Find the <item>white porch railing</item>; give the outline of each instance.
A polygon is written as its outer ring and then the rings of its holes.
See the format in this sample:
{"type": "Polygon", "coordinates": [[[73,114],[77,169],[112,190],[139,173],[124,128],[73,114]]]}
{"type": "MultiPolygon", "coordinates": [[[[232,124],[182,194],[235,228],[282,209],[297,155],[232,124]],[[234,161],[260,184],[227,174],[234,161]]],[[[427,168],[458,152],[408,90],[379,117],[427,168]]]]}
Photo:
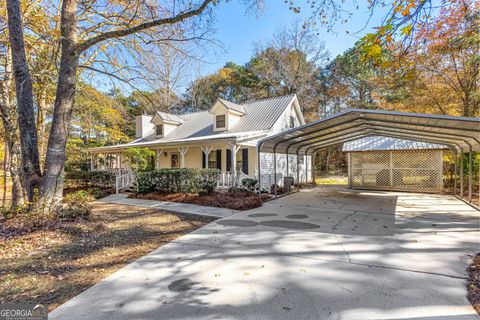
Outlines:
{"type": "Polygon", "coordinates": [[[130,171],[126,171],[124,172],[118,171],[118,173],[116,173],[115,184],[115,189],[117,194],[121,191],[133,186],[133,184],[135,181],[136,176],[135,176],[134,172],[130,171]]]}
{"type": "Polygon", "coordinates": [[[241,185],[242,180],[246,178],[250,178],[249,176],[244,173],[240,171],[235,172],[237,173],[229,172],[222,172],[219,177],[219,179],[217,185],[219,187],[237,187],[241,185]]]}

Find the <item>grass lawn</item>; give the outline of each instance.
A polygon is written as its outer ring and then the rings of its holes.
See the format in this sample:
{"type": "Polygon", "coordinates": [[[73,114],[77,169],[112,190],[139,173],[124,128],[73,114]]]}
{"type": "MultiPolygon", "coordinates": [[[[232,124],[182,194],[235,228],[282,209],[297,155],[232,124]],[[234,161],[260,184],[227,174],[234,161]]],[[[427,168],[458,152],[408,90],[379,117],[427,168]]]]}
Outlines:
{"type": "Polygon", "coordinates": [[[319,185],[348,185],[348,178],[345,176],[325,176],[321,177],[317,177],[315,180],[316,184],[319,185]]]}
{"type": "Polygon", "coordinates": [[[88,220],[62,223],[50,230],[39,230],[26,234],[8,237],[5,222],[0,222],[0,303],[25,302],[48,304],[50,311],[106,277],[127,264],[163,245],[212,221],[214,218],[167,213],[152,209],[122,205],[94,203],[91,215],[88,220]]]}

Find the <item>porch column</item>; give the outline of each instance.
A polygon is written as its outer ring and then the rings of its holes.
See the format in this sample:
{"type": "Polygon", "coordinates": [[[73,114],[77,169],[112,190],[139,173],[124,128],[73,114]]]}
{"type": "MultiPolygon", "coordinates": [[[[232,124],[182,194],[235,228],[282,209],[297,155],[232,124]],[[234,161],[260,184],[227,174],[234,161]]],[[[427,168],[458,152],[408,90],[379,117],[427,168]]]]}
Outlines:
{"type": "Polygon", "coordinates": [[[116,168],[118,171],[121,167],[121,165],[120,152],[117,152],[116,155],[116,168]]]}
{"type": "Polygon", "coordinates": [[[201,150],[204,152],[205,162],[205,168],[208,168],[208,162],[209,154],[213,148],[212,146],[203,146],[202,148],[201,146],[201,150]]]}
{"type": "Polygon", "coordinates": [[[231,148],[231,154],[232,158],[231,159],[231,171],[234,177],[236,174],[236,155],[240,147],[233,143],[229,143],[229,145],[231,148]]]}
{"type": "Polygon", "coordinates": [[[156,149],[155,167],[156,170],[160,169],[160,158],[163,151],[163,149],[156,149]]]}
{"type": "MultiPolygon", "coordinates": [[[[185,157],[189,148],[187,147],[179,147],[178,149],[181,157],[180,158],[180,166],[181,168],[185,168],[185,157]]],[[[206,160],[206,164],[208,164],[208,156],[206,160]]]]}
{"type": "Polygon", "coordinates": [[[90,154],[90,170],[93,171],[94,171],[95,167],[95,154],[91,153],[90,154]]]}

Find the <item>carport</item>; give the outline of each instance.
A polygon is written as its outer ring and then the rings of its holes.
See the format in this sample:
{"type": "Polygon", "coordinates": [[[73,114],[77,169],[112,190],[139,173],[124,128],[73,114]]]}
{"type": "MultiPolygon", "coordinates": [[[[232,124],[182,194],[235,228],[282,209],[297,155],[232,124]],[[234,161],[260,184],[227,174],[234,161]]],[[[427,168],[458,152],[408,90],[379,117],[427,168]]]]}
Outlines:
{"type": "MultiPolygon", "coordinates": [[[[277,155],[283,154],[296,156],[296,172],[289,172],[290,168],[288,163],[290,156],[286,157],[287,176],[294,176],[299,183],[299,160],[301,156],[311,156],[310,166],[313,173],[314,158],[318,150],[334,145],[356,140],[365,137],[380,136],[439,144],[448,146],[455,156],[454,178],[453,194],[462,199],[464,198],[464,177],[463,158],[466,153],[468,160],[467,189],[466,194],[468,203],[472,203],[473,185],[473,151],[480,151],[480,119],[476,118],[396,112],[372,110],[351,109],[280,133],[261,140],[257,145],[259,177],[263,173],[260,164],[260,153],[273,153],[273,163],[274,177],[277,173],[277,155]],[[458,190],[457,179],[460,185],[458,190]]],[[[275,197],[277,192],[275,185],[275,197]]]]}

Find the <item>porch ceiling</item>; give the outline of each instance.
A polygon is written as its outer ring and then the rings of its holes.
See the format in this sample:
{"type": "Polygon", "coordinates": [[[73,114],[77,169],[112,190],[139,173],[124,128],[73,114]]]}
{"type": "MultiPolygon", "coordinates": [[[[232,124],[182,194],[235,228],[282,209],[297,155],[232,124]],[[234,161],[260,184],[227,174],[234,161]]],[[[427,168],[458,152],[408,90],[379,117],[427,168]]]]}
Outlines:
{"type": "Polygon", "coordinates": [[[259,141],[258,148],[260,152],[270,152],[296,154],[312,154],[319,149],[369,136],[382,136],[419,141],[441,144],[451,148],[468,151],[470,147],[475,151],[480,150],[480,119],[476,118],[396,112],[371,110],[353,109],[330,116],[308,124],[285,131],[259,141]]]}

